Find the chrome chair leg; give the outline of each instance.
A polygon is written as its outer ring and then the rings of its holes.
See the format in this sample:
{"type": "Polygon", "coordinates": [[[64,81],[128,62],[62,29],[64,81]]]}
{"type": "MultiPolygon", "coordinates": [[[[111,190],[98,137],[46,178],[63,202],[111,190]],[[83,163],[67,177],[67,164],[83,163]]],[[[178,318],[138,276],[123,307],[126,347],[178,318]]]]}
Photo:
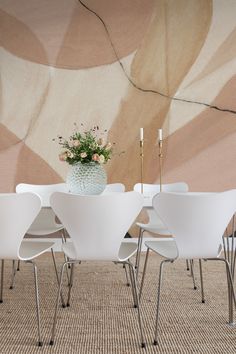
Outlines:
{"type": "Polygon", "coordinates": [[[201,287],[201,291],[202,303],[205,303],[204,289],[203,280],[203,276],[202,265],[202,261],[203,260],[199,259],[199,263],[200,277],[201,287]]]}
{"type": "MultiPolygon", "coordinates": [[[[57,270],[56,262],[55,257],[55,255],[52,247],[51,249],[51,253],[54,266],[56,277],[58,285],[58,288],[60,283],[60,282],[57,270]]],[[[62,307],[64,308],[66,307],[63,296],[62,292],[61,290],[61,294],[60,292],[62,307]]]]}
{"type": "MultiPolygon", "coordinates": [[[[223,261],[225,261],[224,262],[226,266],[226,270],[228,275],[229,283],[230,286],[228,287],[229,295],[229,296],[234,302],[235,310],[236,308],[236,297],[234,288],[232,275],[230,270],[230,266],[228,261],[224,259],[218,259],[223,261]]],[[[231,300],[231,307],[229,303],[229,324],[234,324],[233,319],[233,305],[231,300]]]]}
{"type": "Polygon", "coordinates": [[[190,260],[186,259],[186,270],[189,271],[190,269],[189,265],[189,261],[190,260]]]}
{"type": "Polygon", "coordinates": [[[142,292],[144,281],[145,276],[146,272],[147,265],[148,259],[149,254],[150,250],[151,249],[147,248],[145,260],[143,271],[142,278],[139,291],[139,298],[141,301],[142,292]]]}
{"type": "Polygon", "coordinates": [[[136,272],[136,279],[138,279],[139,270],[140,260],[141,253],[143,240],[143,236],[144,230],[140,229],[138,241],[138,246],[136,256],[135,266],[136,272]]]}
{"type": "Polygon", "coordinates": [[[125,271],[126,279],[126,285],[129,286],[130,286],[130,284],[127,270],[126,268],[126,264],[123,264],[123,267],[125,271]]]}
{"type": "MultiPolygon", "coordinates": [[[[137,300],[135,291],[134,287],[135,289],[134,281],[135,281],[133,277],[133,272],[131,271],[131,267],[129,266],[129,271],[131,284],[132,296],[133,296],[134,308],[137,308],[137,300]]],[[[129,263],[127,264],[129,265],[129,263]]]]}
{"type": "Polygon", "coordinates": [[[53,325],[52,332],[51,336],[50,345],[53,345],[54,343],[55,333],[56,327],[57,315],[59,304],[60,295],[62,290],[62,285],[63,275],[65,267],[67,267],[67,262],[65,262],[62,267],[61,269],[60,280],[60,281],[58,289],[56,304],[54,315],[53,325]]]}
{"type": "MultiPolygon", "coordinates": [[[[211,260],[222,261],[224,262],[226,266],[226,270],[228,283],[228,296],[229,300],[232,298],[236,310],[236,297],[234,287],[233,280],[231,272],[229,263],[227,259],[223,258],[211,258],[207,260],[211,260]]],[[[232,301],[229,301],[229,325],[230,325],[234,326],[235,324],[233,320],[233,306],[232,301]]]]}
{"type": "MultiPolygon", "coordinates": [[[[67,242],[65,229],[62,229],[61,232],[62,236],[61,241],[62,239],[62,244],[65,244],[67,242]]],[[[70,285],[69,283],[70,279],[69,281],[70,278],[68,269],[70,269],[70,262],[67,266],[66,271],[68,283],[68,287],[70,285]]],[[[67,262],[70,260],[64,255],[66,254],[62,255],[64,256],[64,261],[67,262]]]]}
{"type": "Polygon", "coordinates": [[[17,267],[17,271],[20,271],[20,260],[18,260],[17,267]]]}
{"type": "Polygon", "coordinates": [[[193,282],[194,290],[198,289],[197,288],[195,280],[194,269],[194,262],[191,258],[190,263],[190,269],[193,282]]]}
{"type": "Polygon", "coordinates": [[[147,347],[146,346],[144,339],[142,327],[142,322],[140,310],[140,306],[138,294],[137,283],[135,275],[135,269],[133,265],[132,265],[130,261],[128,261],[127,264],[129,265],[130,271],[131,272],[134,284],[134,289],[135,297],[137,302],[138,316],[138,321],[140,330],[141,340],[141,347],[143,348],[147,347]]]}
{"type": "Polygon", "coordinates": [[[37,315],[38,333],[38,346],[40,346],[41,347],[43,343],[42,344],[41,333],[41,328],[40,311],[39,298],[38,281],[37,272],[37,268],[36,264],[32,261],[27,261],[27,263],[31,263],[33,267],[34,273],[35,286],[35,290],[36,308],[37,315]]]}
{"type": "Polygon", "coordinates": [[[4,260],[2,260],[1,265],[1,284],[0,299],[0,303],[4,302],[3,301],[3,289],[4,273],[4,260]]]}
{"type": "Polygon", "coordinates": [[[10,289],[13,289],[14,285],[14,280],[16,272],[15,265],[15,260],[13,260],[12,263],[12,273],[11,280],[10,289]]]}
{"type": "Polygon", "coordinates": [[[67,307],[71,306],[70,305],[71,289],[73,284],[74,270],[74,263],[72,263],[71,267],[71,271],[69,285],[68,297],[67,302],[67,307]]]}
{"type": "Polygon", "coordinates": [[[161,290],[161,286],[163,275],[163,265],[168,262],[172,262],[171,260],[167,259],[168,260],[163,260],[160,264],[159,276],[158,289],[157,303],[156,318],[155,331],[154,340],[153,344],[156,345],[158,344],[157,338],[158,334],[158,324],[159,320],[160,302],[161,290]]]}

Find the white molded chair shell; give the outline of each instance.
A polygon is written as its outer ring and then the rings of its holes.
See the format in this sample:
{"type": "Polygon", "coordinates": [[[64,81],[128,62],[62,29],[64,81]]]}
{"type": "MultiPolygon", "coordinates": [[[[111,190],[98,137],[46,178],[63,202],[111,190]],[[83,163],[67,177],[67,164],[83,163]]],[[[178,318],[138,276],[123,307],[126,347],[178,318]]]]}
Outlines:
{"type": "MultiPolygon", "coordinates": [[[[188,187],[187,183],[183,182],[175,182],[177,183],[163,184],[162,185],[162,192],[188,192],[189,187],[188,187]]],[[[150,184],[144,183],[143,186],[143,195],[145,196],[152,197],[158,193],[160,192],[160,185],[158,184],[150,184]]],[[[136,183],[138,184],[135,184],[133,189],[138,192],[141,193],[142,189],[142,184],[140,183],[136,183]]]]}
{"type": "Polygon", "coordinates": [[[118,193],[125,192],[125,185],[121,183],[113,183],[111,184],[107,184],[104,191],[103,190],[102,195],[110,193],[115,193],[120,192],[118,193]]]}
{"type": "MultiPolygon", "coordinates": [[[[148,223],[137,223],[137,226],[146,231],[163,235],[170,235],[170,232],[163,223],[158,216],[153,208],[146,208],[149,220],[148,223]]],[[[187,183],[183,182],[175,182],[177,183],[163,184],[162,187],[162,192],[179,192],[183,193],[188,192],[188,187],[187,183]]],[[[160,193],[160,185],[158,184],[143,184],[143,193],[144,197],[148,197],[153,198],[156,194],[160,193]]],[[[134,190],[140,193],[142,192],[142,183],[138,183],[134,185],[134,190]]]]}
{"type": "Polygon", "coordinates": [[[16,186],[16,193],[29,192],[35,193],[39,195],[41,198],[42,203],[42,207],[49,207],[50,205],[50,197],[53,193],[57,191],[62,192],[68,192],[68,189],[66,183],[49,184],[41,185],[29,184],[25,183],[21,183],[16,186]]]}
{"type": "MultiPolygon", "coordinates": [[[[124,260],[130,257],[129,246],[126,246],[126,253],[123,248],[119,254],[120,247],[124,236],[141,210],[143,205],[143,198],[139,193],[135,192],[117,193],[105,195],[83,196],[66,193],[55,192],[51,197],[50,202],[53,209],[67,230],[74,244],[70,243],[63,244],[63,249],[66,255],[73,259],[82,260],[102,260],[119,261],[124,260]]],[[[131,253],[136,253],[137,245],[133,243],[131,253]]]]}
{"type": "Polygon", "coordinates": [[[50,206],[50,197],[55,191],[66,192],[69,190],[68,189],[65,183],[54,184],[44,185],[35,185],[31,184],[21,183],[16,186],[16,193],[28,192],[32,192],[37,194],[41,197],[43,210],[42,209],[32,225],[31,226],[27,233],[34,236],[43,236],[54,233],[63,229],[63,225],[56,222],[55,215],[53,211],[50,206]]]}
{"type": "Polygon", "coordinates": [[[174,237],[178,251],[178,258],[191,259],[196,258],[201,259],[218,257],[221,251],[222,237],[228,224],[236,210],[236,190],[231,190],[218,193],[160,193],[153,198],[153,206],[159,216],[174,237]]]}
{"type": "Polygon", "coordinates": [[[0,259],[22,259],[19,252],[22,240],[25,234],[34,220],[38,214],[40,210],[41,206],[41,202],[40,197],[33,193],[22,193],[20,194],[10,193],[8,194],[0,194],[0,238],[1,242],[0,253],[0,259]]]}

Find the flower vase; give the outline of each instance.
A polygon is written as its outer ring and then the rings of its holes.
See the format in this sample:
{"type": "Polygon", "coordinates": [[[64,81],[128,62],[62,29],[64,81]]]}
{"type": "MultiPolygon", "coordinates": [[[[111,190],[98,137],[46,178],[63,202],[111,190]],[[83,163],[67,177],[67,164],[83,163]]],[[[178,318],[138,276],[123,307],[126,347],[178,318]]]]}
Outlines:
{"type": "Polygon", "coordinates": [[[79,162],[71,166],[67,176],[66,182],[68,189],[71,193],[83,195],[94,195],[101,194],[106,187],[107,179],[106,173],[102,165],[98,163],[93,162],[87,163],[81,163],[79,162]]]}

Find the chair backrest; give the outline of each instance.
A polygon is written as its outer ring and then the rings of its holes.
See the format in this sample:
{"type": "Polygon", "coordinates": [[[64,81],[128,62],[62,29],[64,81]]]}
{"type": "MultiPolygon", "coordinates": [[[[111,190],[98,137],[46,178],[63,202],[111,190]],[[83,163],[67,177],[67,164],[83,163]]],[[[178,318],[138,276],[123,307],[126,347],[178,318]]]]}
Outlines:
{"type": "Polygon", "coordinates": [[[104,191],[103,190],[102,195],[110,193],[115,193],[120,192],[118,193],[125,192],[125,185],[121,183],[113,183],[111,184],[107,184],[104,191]]]}
{"type": "Polygon", "coordinates": [[[222,237],[227,226],[236,210],[236,190],[231,190],[220,193],[160,193],[153,198],[153,206],[159,216],[175,238],[180,258],[184,258],[188,259],[195,258],[213,258],[217,257],[220,251],[222,242],[222,237]]]}
{"type": "Polygon", "coordinates": [[[42,208],[40,212],[28,231],[29,234],[34,235],[46,235],[57,231],[60,226],[56,223],[55,214],[50,207],[50,197],[54,192],[58,191],[63,192],[67,192],[68,190],[66,183],[62,183],[45,185],[38,185],[22,183],[16,186],[16,193],[28,192],[32,192],[37,194],[41,197],[42,203],[42,208]]]}
{"type": "MultiPolygon", "coordinates": [[[[179,192],[183,193],[188,192],[189,188],[187,183],[183,182],[175,182],[177,183],[163,184],[162,187],[162,192],[179,192]]],[[[157,193],[160,193],[160,185],[158,184],[143,184],[143,194],[145,197],[149,197],[153,198],[157,193]]],[[[160,221],[155,211],[151,208],[147,208],[147,212],[149,219],[149,223],[154,225],[154,224],[158,223],[158,225],[160,221]]],[[[141,193],[142,189],[142,184],[140,183],[136,183],[138,184],[135,184],[133,189],[138,192],[141,193]]]]}
{"type": "Polygon", "coordinates": [[[57,192],[52,195],[50,200],[52,208],[67,230],[73,242],[77,255],[77,259],[82,260],[118,260],[119,249],[124,236],[138,215],[142,208],[143,202],[143,197],[138,193],[134,192],[118,193],[103,195],[83,196],[66,193],[57,192]]]}
{"type": "Polygon", "coordinates": [[[57,191],[64,192],[68,192],[68,189],[66,183],[51,184],[39,185],[31,184],[21,183],[16,186],[16,193],[28,192],[32,192],[38,194],[41,198],[42,202],[42,206],[45,207],[50,206],[50,198],[51,194],[57,191]]]}
{"type": "MultiPolygon", "coordinates": [[[[187,183],[183,182],[175,182],[177,183],[163,184],[162,185],[162,192],[188,192],[189,188],[187,183]]],[[[152,197],[158,193],[160,192],[160,184],[148,184],[144,183],[143,186],[143,195],[148,197],[152,197]]],[[[134,185],[133,189],[138,192],[141,193],[142,189],[142,184],[140,183],[138,183],[134,185]]]]}
{"type": "Polygon", "coordinates": [[[19,251],[20,245],[25,234],[35,218],[38,214],[40,210],[41,206],[41,201],[39,196],[33,193],[24,193],[20,194],[10,193],[8,194],[0,194],[0,259],[17,259],[19,256],[19,251]]]}

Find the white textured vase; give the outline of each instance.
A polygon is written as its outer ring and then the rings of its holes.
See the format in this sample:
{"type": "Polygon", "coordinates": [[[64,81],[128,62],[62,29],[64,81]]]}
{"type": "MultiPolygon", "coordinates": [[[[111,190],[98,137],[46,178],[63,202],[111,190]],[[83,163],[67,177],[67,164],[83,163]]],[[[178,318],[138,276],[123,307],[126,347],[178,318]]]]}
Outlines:
{"type": "Polygon", "coordinates": [[[94,162],[81,164],[79,161],[79,163],[72,165],[68,173],[67,177],[66,182],[68,189],[71,193],[83,195],[88,195],[101,194],[106,187],[107,179],[106,173],[102,165],[94,162]]]}

